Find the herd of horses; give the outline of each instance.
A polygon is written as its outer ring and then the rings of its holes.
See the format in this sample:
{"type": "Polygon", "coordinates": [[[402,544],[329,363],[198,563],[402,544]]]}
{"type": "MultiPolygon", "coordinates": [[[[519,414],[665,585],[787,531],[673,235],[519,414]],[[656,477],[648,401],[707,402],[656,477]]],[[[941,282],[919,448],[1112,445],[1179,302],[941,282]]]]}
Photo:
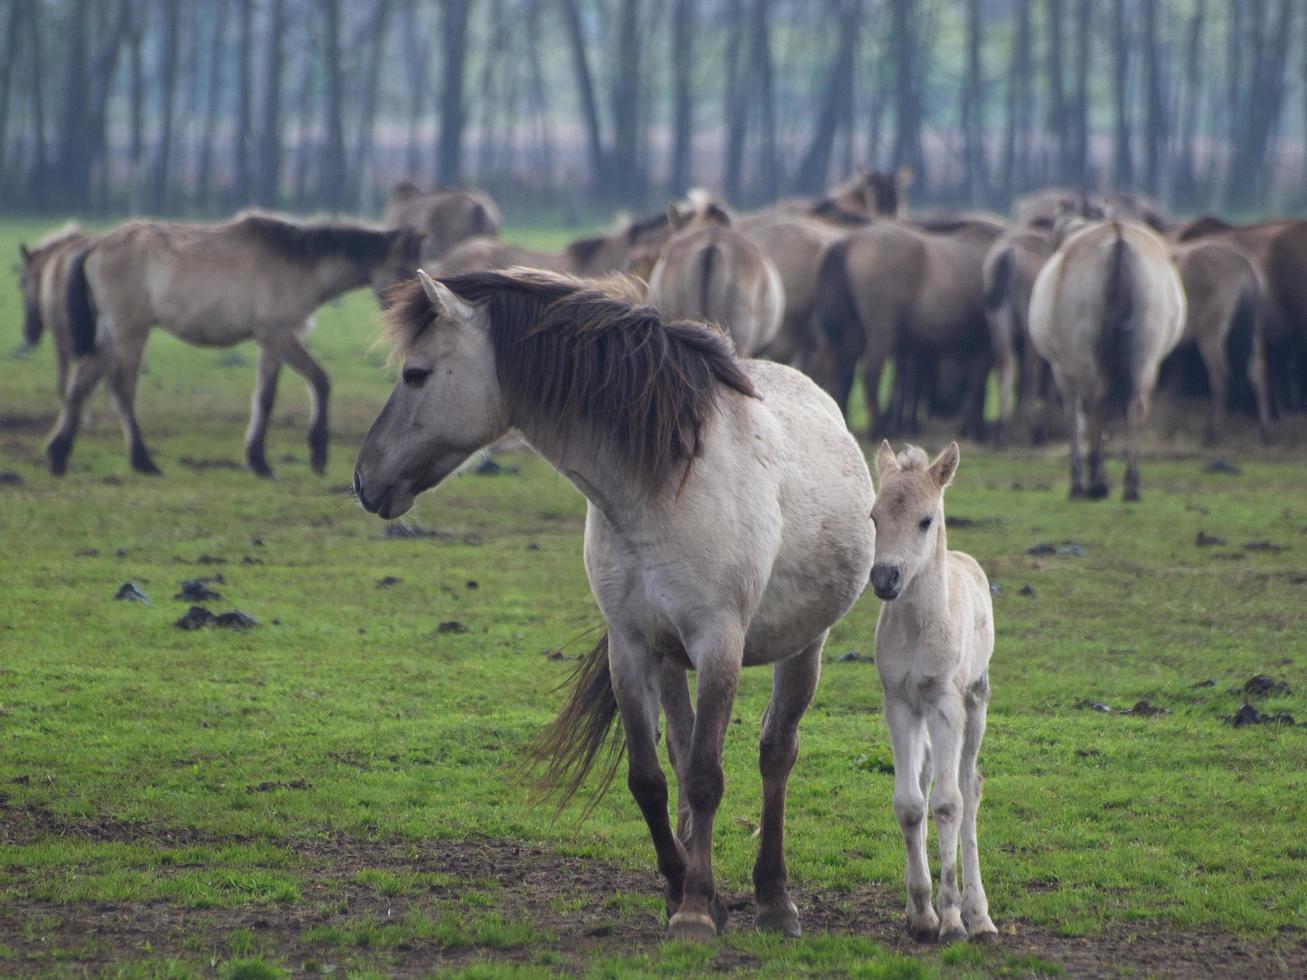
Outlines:
{"type": "Polygon", "coordinates": [[[1177,224],[1139,196],[1047,190],[1018,199],[1010,219],[979,211],[909,218],[904,204],[910,173],[863,170],[818,199],[791,199],[742,215],[700,191],[660,214],[572,242],[557,253],[526,249],[499,239],[500,209],[484,192],[455,188],[425,192],[407,182],[395,188],[380,227],[356,221],[305,222],[254,211],[214,225],[136,219],[94,236],[69,225],[21,254],[26,340],[34,344],[47,326],[56,344],[61,411],[45,447],[52,472],[65,471],[85,401],[106,376],[134,469],[157,472],[135,418],[135,384],[148,331],[157,325],[192,345],[225,346],[253,338],[259,345],[257,380],[244,451],[251,471],[269,475],[264,438],[282,364],[306,378],[312,394],[311,465],[321,472],[327,454],[329,377],[302,343],[318,306],[347,291],[370,284],[384,305],[386,290],[421,266],[436,278],[523,266],[586,278],[626,275],[666,316],[720,323],[730,332],[738,356],[762,356],[798,367],[817,381],[847,413],[860,365],[871,437],[914,433],[922,411],[960,417],[961,436],[1042,441],[1069,419],[1073,496],[1103,497],[1102,439],[1111,415],[1124,416],[1128,441],[1127,497],[1138,495],[1137,442],[1163,362],[1176,350],[1193,347],[1202,359],[1210,401],[1205,436],[1215,441],[1231,403],[1255,410],[1263,441],[1279,411],[1303,408],[1307,394],[1307,221],[1281,219],[1236,227],[1211,216],[1177,224]],[[998,417],[987,425],[984,402],[991,373],[997,378],[998,417]],[[882,398],[882,374],[894,365],[889,397],[882,398]]]}
{"type": "Polygon", "coordinates": [[[873,432],[911,430],[921,409],[952,409],[972,435],[983,436],[985,387],[998,367],[1001,439],[1023,419],[1035,436],[1057,398],[1072,418],[1071,495],[1106,497],[1102,436],[1115,413],[1127,419],[1126,499],[1139,497],[1138,438],[1165,358],[1185,342],[1197,347],[1209,372],[1214,433],[1231,387],[1231,349],[1241,355],[1264,430],[1277,406],[1298,406],[1307,306],[1307,221],[1234,227],[1210,218],[1175,227],[1139,198],[1045,192],[1020,201],[1012,222],[976,212],[913,221],[901,214],[906,175],[863,171],[819,200],[791,200],[744,216],[704,194],[549,254],[502,243],[496,205],[477,191],[399,189],[380,228],[354,222],[304,223],[252,212],[212,226],[137,219],[96,236],[67,228],[22,255],[27,340],[34,343],[47,326],[56,341],[62,409],[46,444],[51,470],[64,473],[86,397],[106,374],[134,468],[157,473],[134,416],[135,383],[148,330],[156,325],[197,346],[258,342],[258,375],[245,451],[250,469],[268,475],[264,439],[282,363],[306,378],[312,390],[311,465],[326,466],[329,379],[301,342],[319,305],[368,284],[381,300],[399,377],[356,456],[352,489],[365,511],[390,519],[513,429],[586,497],[584,565],[607,629],[579,666],[562,711],[533,747],[542,785],[567,802],[598,764],[609,786],[625,754],[628,787],[646,822],[665,884],[671,938],[708,939],[724,930],[728,914],[713,877],[713,831],[724,789],[722,753],[742,668],[771,665],[774,680],[758,746],[763,798],[754,886],[759,929],[801,934],[784,858],[786,789],[829,632],[869,585],[882,602],[875,647],[895,765],[893,809],[905,842],[906,927],[917,938],[987,940],[997,935],[982,883],[975,828],[982,781],[976,763],[985,727],[995,635],[990,585],[976,561],[947,547],[943,499],[959,468],[956,442],[931,462],[922,450],[881,444],[872,473],[845,419],[860,363],[873,432]],[[940,887],[934,896],[925,848],[928,813],[939,832],[940,887]],[[660,718],[678,795],[674,828],[659,754],[660,718]],[[888,406],[880,405],[881,373],[895,365],[888,406]]]}

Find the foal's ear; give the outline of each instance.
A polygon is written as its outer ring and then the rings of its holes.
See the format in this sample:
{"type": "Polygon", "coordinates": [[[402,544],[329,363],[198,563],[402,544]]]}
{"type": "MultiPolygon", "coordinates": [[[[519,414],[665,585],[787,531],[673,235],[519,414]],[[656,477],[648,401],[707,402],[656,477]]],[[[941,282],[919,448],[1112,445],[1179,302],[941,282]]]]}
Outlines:
{"type": "Polygon", "coordinates": [[[941,490],[947,487],[952,481],[956,473],[960,457],[960,448],[955,440],[944,450],[939,455],[930,467],[929,472],[934,482],[941,490]]]}
{"type": "Polygon", "coordinates": [[[901,470],[889,441],[884,439],[876,454],[875,461],[878,477],[882,479],[886,476],[895,473],[901,470]]]}
{"type": "Polygon", "coordinates": [[[432,306],[433,315],[437,319],[445,319],[452,318],[452,311],[454,307],[455,298],[450,290],[442,283],[435,281],[423,270],[418,269],[417,275],[432,306]]]}

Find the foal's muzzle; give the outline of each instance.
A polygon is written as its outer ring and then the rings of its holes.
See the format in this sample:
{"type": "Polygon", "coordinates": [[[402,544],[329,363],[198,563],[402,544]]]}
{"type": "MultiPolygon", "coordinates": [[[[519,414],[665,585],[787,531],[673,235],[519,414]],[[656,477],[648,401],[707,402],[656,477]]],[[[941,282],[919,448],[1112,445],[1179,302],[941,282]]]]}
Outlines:
{"type": "Polygon", "coordinates": [[[878,564],[873,566],[870,579],[873,590],[878,598],[888,601],[895,599],[900,595],[903,585],[903,577],[901,567],[896,564],[878,564]]]}

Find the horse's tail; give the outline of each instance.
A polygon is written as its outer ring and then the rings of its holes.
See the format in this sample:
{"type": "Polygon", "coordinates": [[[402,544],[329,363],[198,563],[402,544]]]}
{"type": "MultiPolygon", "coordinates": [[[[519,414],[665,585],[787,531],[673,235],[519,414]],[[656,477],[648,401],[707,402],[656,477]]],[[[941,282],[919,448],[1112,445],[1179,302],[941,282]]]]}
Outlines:
{"type": "Polygon", "coordinates": [[[1251,263],[1246,261],[1246,265],[1235,307],[1232,313],[1225,345],[1229,366],[1230,398],[1241,407],[1255,406],[1255,394],[1249,390],[1247,373],[1253,349],[1254,338],[1258,330],[1263,294],[1259,278],[1251,263]]]}
{"type": "Polygon", "coordinates": [[[713,276],[722,259],[722,250],[716,241],[712,239],[702,250],[701,255],[700,278],[700,296],[699,311],[702,316],[707,317],[711,316],[713,276]]]}
{"type": "Polygon", "coordinates": [[[847,258],[850,241],[846,238],[831,245],[822,257],[817,279],[815,315],[820,325],[821,331],[834,349],[842,349],[846,333],[858,327],[859,319],[847,273],[847,258]]]}
{"type": "Polygon", "coordinates": [[[85,263],[90,251],[89,247],[76,253],[69,264],[65,301],[73,353],[78,357],[88,356],[95,352],[97,343],[97,313],[86,274],[85,263]]]}
{"type": "Polygon", "coordinates": [[[997,311],[1008,298],[1013,279],[1014,249],[1010,244],[996,256],[991,267],[983,299],[984,308],[991,313],[997,311]]]}
{"type": "Polygon", "coordinates": [[[580,662],[571,677],[572,692],[557,717],[532,744],[529,766],[545,768],[535,787],[545,795],[557,794],[557,813],[561,811],[578,791],[599,759],[603,754],[602,782],[586,810],[587,815],[611,786],[624,751],[618,707],[611,681],[608,637],[606,631],[594,647],[580,662]]]}
{"type": "Polygon", "coordinates": [[[1113,222],[1116,237],[1109,254],[1102,322],[1097,351],[1099,367],[1107,383],[1107,405],[1113,409],[1124,410],[1137,393],[1134,359],[1136,340],[1135,274],[1132,250],[1122,236],[1119,223],[1113,222]]]}

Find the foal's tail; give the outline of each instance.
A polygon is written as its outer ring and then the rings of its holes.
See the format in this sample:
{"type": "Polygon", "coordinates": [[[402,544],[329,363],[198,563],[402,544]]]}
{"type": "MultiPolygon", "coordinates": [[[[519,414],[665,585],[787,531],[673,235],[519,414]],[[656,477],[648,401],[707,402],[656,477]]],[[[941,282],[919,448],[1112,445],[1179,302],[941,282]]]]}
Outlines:
{"type": "Polygon", "coordinates": [[[70,262],[65,295],[65,301],[73,352],[76,357],[90,356],[96,351],[97,315],[85,269],[85,261],[90,251],[89,247],[78,252],[70,262]]]}
{"type": "Polygon", "coordinates": [[[1107,383],[1107,403],[1110,409],[1124,411],[1137,393],[1135,359],[1136,336],[1135,275],[1132,250],[1121,234],[1120,224],[1114,223],[1116,238],[1111,248],[1106,281],[1102,323],[1097,352],[1099,366],[1107,383]]]}
{"type": "Polygon", "coordinates": [[[572,675],[572,693],[556,718],[535,740],[530,749],[529,768],[545,767],[535,786],[544,795],[557,795],[558,814],[579,790],[597,761],[603,755],[602,783],[582,816],[587,815],[611,786],[624,752],[624,743],[609,667],[609,645],[606,631],[596,645],[579,663],[572,675]]]}

